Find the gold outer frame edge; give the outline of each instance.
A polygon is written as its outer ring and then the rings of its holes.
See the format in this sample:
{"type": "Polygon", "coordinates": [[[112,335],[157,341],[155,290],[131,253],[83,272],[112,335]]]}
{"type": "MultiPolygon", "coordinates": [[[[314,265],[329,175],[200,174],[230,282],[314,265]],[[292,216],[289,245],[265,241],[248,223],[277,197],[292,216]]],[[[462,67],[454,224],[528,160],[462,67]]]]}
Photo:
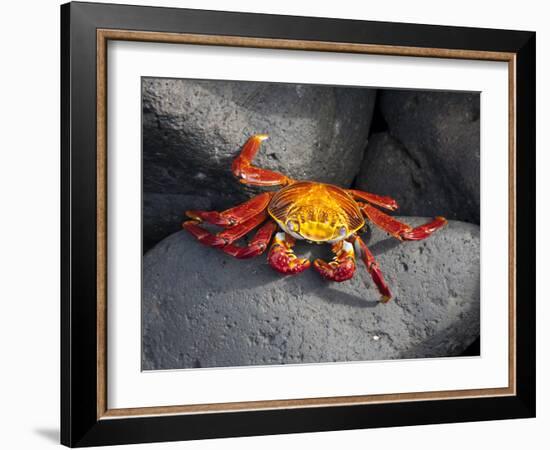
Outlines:
{"type": "Polygon", "coordinates": [[[469,50],[314,41],[308,41],[231,36],[170,33],[108,29],[97,29],[97,243],[97,420],[109,420],[126,417],[210,413],[356,405],[365,404],[507,396],[516,395],[516,190],[515,160],[516,156],[516,53],[469,50]],[[508,387],[496,388],[349,396],[201,404],[109,409],[107,403],[107,189],[107,42],[110,40],[226,46],[258,48],[373,54],[399,56],[483,60],[508,62],[509,82],[509,271],[509,356],[508,387]]]}

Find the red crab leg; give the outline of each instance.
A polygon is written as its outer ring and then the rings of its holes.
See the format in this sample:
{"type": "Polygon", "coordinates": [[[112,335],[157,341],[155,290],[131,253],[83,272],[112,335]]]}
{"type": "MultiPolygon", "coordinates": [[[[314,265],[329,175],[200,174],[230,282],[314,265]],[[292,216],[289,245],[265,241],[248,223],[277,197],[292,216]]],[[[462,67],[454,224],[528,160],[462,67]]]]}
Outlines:
{"type": "Polygon", "coordinates": [[[361,209],[368,219],[394,237],[400,240],[421,240],[430,236],[433,232],[447,224],[447,220],[440,216],[436,217],[433,221],[414,228],[393,218],[386,214],[367,204],[360,204],[361,209]]]}
{"type": "Polygon", "coordinates": [[[383,298],[380,300],[384,303],[388,302],[392,296],[391,292],[384,279],[378,263],[364,242],[359,236],[354,236],[354,245],[356,252],[361,258],[365,264],[369,273],[383,298]]]}
{"type": "Polygon", "coordinates": [[[269,202],[274,194],[273,192],[267,192],[256,196],[245,202],[222,212],[213,211],[190,210],[185,213],[187,216],[200,222],[205,221],[212,224],[224,227],[231,227],[244,222],[263,211],[267,208],[269,202]]]}
{"type": "Polygon", "coordinates": [[[310,261],[306,259],[297,258],[292,249],[296,241],[291,236],[287,235],[283,232],[280,232],[275,235],[274,241],[270,249],[268,256],[268,261],[272,268],[281,273],[287,275],[291,275],[300,273],[310,267],[310,261]]]}
{"type": "Polygon", "coordinates": [[[240,259],[245,259],[255,257],[263,253],[266,249],[274,232],[277,228],[277,224],[272,221],[267,221],[258,231],[246,247],[241,247],[233,244],[229,244],[221,249],[226,253],[240,259]]]}
{"type": "Polygon", "coordinates": [[[239,181],[244,184],[259,186],[270,186],[287,185],[293,182],[293,180],[278,172],[256,167],[251,164],[253,159],[260,148],[261,142],[267,139],[269,135],[261,134],[250,137],[244,145],[240,154],[232,163],[232,171],[234,175],[240,179],[239,181]]]}
{"type": "Polygon", "coordinates": [[[355,258],[353,246],[348,242],[343,240],[333,244],[332,249],[335,255],[334,259],[329,264],[321,259],[316,259],[314,262],[314,267],[323,277],[333,281],[341,282],[352,278],[355,271],[355,258]]]}
{"type": "Polygon", "coordinates": [[[267,213],[264,211],[253,217],[247,221],[216,234],[212,234],[207,230],[201,227],[197,221],[191,220],[185,222],[181,225],[203,244],[217,248],[223,248],[242,237],[263,222],[267,217],[267,213]]]}
{"type": "Polygon", "coordinates": [[[359,190],[348,189],[347,192],[351,194],[355,199],[363,200],[376,205],[392,211],[396,210],[398,207],[397,201],[392,198],[387,196],[382,196],[375,194],[370,193],[359,190]]]}
{"type": "MultiPolygon", "coordinates": [[[[215,247],[230,255],[240,259],[252,258],[261,254],[265,251],[273,233],[276,230],[277,226],[274,222],[270,221],[265,224],[261,227],[247,246],[243,247],[227,242],[231,239],[231,242],[239,238],[234,236],[228,239],[220,238],[221,233],[214,235],[198,225],[197,221],[188,221],[183,224],[183,227],[199,240],[203,244],[215,247]]],[[[238,234],[243,234],[241,230],[238,234]]],[[[257,225],[252,225],[253,228],[257,225]]],[[[236,228],[231,228],[232,231],[236,228]]]]}

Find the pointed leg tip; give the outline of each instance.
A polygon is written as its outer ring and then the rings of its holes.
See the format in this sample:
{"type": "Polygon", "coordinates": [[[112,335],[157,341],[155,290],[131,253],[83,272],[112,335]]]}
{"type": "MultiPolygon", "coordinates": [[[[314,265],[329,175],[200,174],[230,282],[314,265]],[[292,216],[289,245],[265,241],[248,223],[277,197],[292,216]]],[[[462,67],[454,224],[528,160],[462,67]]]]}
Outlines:
{"type": "Polygon", "coordinates": [[[198,221],[194,220],[187,220],[183,222],[182,221],[181,227],[182,225],[182,228],[186,229],[192,226],[198,225],[198,221]]]}
{"type": "Polygon", "coordinates": [[[196,215],[195,211],[191,210],[186,210],[184,214],[185,214],[185,216],[189,217],[196,220],[196,215]]]}
{"type": "Polygon", "coordinates": [[[269,136],[268,134],[258,134],[254,136],[254,138],[261,142],[262,141],[266,140],[270,137],[269,136]]]}
{"type": "Polygon", "coordinates": [[[441,216],[437,216],[435,219],[435,230],[443,228],[443,227],[447,226],[448,222],[448,221],[445,217],[441,216]]]}
{"type": "Polygon", "coordinates": [[[382,295],[381,300],[380,298],[380,302],[384,304],[388,303],[391,299],[392,298],[391,295],[382,295]]]}

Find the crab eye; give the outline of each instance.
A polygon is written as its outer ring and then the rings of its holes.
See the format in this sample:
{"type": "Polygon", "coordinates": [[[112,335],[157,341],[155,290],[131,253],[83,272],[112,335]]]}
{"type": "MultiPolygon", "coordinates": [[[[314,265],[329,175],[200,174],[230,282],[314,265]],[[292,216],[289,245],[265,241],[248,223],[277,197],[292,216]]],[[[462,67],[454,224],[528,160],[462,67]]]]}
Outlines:
{"type": "Polygon", "coordinates": [[[292,220],[288,220],[290,221],[287,221],[286,225],[289,230],[293,232],[298,232],[299,230],[299,224],[296,222],[292,220]]]}
{"type": "Polygon", "coordinates": [[[339,235],[343,237],[344,236],[347,234],[347,230],[345,226],[341,226],[338,231],[339,235]]]}

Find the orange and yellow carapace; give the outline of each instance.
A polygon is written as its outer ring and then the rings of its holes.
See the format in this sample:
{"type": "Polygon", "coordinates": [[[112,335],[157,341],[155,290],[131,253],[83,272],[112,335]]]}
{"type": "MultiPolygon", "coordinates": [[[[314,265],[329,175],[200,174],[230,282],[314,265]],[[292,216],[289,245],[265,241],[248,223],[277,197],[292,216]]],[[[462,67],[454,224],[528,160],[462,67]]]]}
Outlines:
{"type": "Polygon", "coordinates": [[[319,244],[324,243],[331,244],[335,256],[330,263],[317,258],[312,265],[324,277],[333,281],[346,281],[354,275],[356,253],[363,260],[382,297],[382,302],[387,302],[392,296],[376,260],[359,235],[365,224],[366,219],[400,240],[423,240],[448,222],[442,217],[437,217],[429,223],[414,228],[393,218],[375,207],[393,211],[397,209],[397,202],[389,197],[312,181],[297,181],[277,172],[252,166],[252,161],[267,135],[258,134],[249,138],[232,165],[232,173],[244,184],[259,186],[282,186],[279,191],[262,193],[241,204],[222,212],[212,211],[187,211],[188,220],[183,223],[183,227],[204,244],[218,248],[230,255],[239,258],[248,258],[260,255],[265,251],[275,234],[268,256],[269,263],[275,270],[286,275],[299,274],[310,267],[310,261],[294,254],[293,247],[297,239],[319,244]],[[246,246],[236,246],[236,241],[260,225],[259,229],[246,246]],[[199,225],[204,221],[222,227],[224,231],[214,234],[199,225]]]}

